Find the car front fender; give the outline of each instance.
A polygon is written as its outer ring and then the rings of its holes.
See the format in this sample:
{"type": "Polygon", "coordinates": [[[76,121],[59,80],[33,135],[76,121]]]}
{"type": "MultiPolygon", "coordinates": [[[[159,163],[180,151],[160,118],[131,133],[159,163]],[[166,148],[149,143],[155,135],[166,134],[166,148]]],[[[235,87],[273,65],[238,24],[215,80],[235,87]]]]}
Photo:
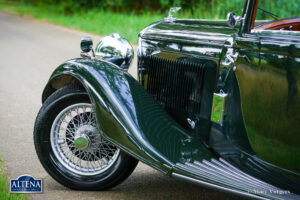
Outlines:
{"type": "Polygon", "coordinates": [[[203,146],[201,142],[191,137],[165,112],[133,77],[124,70],[111,63],[100,60],[92,59],[76,59],[70,60],[59,66],[52,74],[43,94],[44,101],[56,81],[56,87],[61,87],[65,84],[70,84],[75,82],[79,82],[83,85],[90,97],[96,116],[99,127],[103,136],[121,149],[138,159],[151,166],[167,174],[170,174],[174,165],[178,162],[183,161],[187,157],[192,157],[196,159],[207,159],[212,157],[212,153],[203,146]],[[59,77],[65,77],[63,80],[59,77]]]}

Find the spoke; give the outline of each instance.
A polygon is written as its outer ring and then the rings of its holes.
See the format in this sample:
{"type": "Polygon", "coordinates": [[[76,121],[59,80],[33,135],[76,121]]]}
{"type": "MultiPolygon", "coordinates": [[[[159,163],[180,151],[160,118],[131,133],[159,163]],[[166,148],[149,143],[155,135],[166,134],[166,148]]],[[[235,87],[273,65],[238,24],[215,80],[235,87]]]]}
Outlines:
{"type": "Polygon", "coordinates": [[[108,169],[109,165],[115,161],[119,152],[119,150],[101,137],[100,130],[97,129],[95,112],[94,113],[90,104],[80,103],[65,109],[65,111],[57,116],[56,124],[53,124],[54,130],[51,129],[51,143],[53,143],[53,149],[63,165],[74,172],[80,174],[93,175],[91,174],[100,173],[104,170],[108,169]],[[82,150],[75,147],[74,140],[78,134],[86,134],[90,142],[86,149],[82,150]]]}
{"type": "Polygon", "coordinates": [[[93,116],[92,112],[89,112],[88,117],[88,123],[91,124],[92,124],[93,116]]]}
{"type": "Polygon", "coordinates": [[[94,159],[94,161],[97,161],[101,159],[101,158],[97,156],[96,152],[95,151],[94,157],[98,159],[94,159]]]}
{"type": "Polygon", "coordinates": [[[80,160],[82,159],[77,159],[76,166],[81,166],[77,164],[80,163],[82,161],[80,160]]]}
{"type": "Polygon", "coordinates": [[[77,114],[74,118],[73,117],[71,121],[70,121],[74,126],[76,129],[80,126],[81,122],[77,119],[77,114]]]}

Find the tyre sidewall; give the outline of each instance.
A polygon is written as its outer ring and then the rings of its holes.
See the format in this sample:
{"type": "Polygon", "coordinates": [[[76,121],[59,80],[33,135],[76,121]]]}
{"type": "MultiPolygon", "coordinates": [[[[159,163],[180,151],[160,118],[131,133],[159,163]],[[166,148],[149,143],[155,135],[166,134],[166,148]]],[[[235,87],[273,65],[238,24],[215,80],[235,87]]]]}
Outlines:
{"type": "Polygon", "coordinates": [[[120,177],[123,169],[127,167],[121,165],[126,165],[126,162],[130,162],[130,158],[128,161],[128,155],[121,151],[117,159],[112,166],[103,172],[97,175],[87,176],[79,175],[71,171],[66,168],[59,162],[54,153],[51,146],[50,138],[51,128],[54,121],[56,117],[62,110],[71,105],[78,103],[90,103],[88,95],[82,91],[79,90],[64,94],[58,91],[51,96],[43,105],[37,117],[35,126],[34,137],[35,147],[39,158],[43,166],[50,175],[59,182],[64,185],[68,187],[73,189],[90,190],[99,190],[109,188],[117,184],[119,175],[120,177]]]}

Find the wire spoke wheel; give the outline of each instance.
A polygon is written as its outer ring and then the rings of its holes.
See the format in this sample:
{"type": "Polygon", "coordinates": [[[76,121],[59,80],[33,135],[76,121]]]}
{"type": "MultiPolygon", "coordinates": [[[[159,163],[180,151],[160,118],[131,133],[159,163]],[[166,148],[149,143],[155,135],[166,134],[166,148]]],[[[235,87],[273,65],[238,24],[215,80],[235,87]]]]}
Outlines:
{"type": "Polygon", "coordinates": [[[78,84],[72,84],[61,88],[52,93],[43,104],[36,118],[34,129],[34,143],[37,155],[44,169],[58,182],[63,185],[72,189],[83,190],[105,190],[113,187],[124,181],[133,172],[139,161],[129,155],[102,137],[102,131],[97,127],[103,125],[97,123],[90,99],[84,88],[78,84]]]}
{"type": "Polygon", "coordinates": [[[55,156],[64,167],[73,172],[80,175],[89,176],[99,174],[110,168],[117,159],[121,151],[102,137],[98,128],[97,128],[95,115],[92,109],[91,103],[78,103],[67,107],[58,114],[53,123],[51,128],[50,137],[51,146],[55,156]]]}

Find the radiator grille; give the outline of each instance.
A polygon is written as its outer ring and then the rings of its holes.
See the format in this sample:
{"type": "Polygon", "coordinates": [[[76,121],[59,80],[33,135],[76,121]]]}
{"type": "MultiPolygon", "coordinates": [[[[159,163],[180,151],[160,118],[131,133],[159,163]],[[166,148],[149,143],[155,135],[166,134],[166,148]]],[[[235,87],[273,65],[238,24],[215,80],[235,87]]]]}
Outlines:
{"type": "Polygon", "coordinates": [[[177,60],[173,60],[151,56],[141,58],[144,67],[144,71],[142,77],[141,76],[142,83],[145,88],[161,105],[169,110],[178,112],[193,113],[195,114],[200,113],[201,99],[202,87],[203,85],[204,69],[203,65],[194,63],[177,60]]]}

